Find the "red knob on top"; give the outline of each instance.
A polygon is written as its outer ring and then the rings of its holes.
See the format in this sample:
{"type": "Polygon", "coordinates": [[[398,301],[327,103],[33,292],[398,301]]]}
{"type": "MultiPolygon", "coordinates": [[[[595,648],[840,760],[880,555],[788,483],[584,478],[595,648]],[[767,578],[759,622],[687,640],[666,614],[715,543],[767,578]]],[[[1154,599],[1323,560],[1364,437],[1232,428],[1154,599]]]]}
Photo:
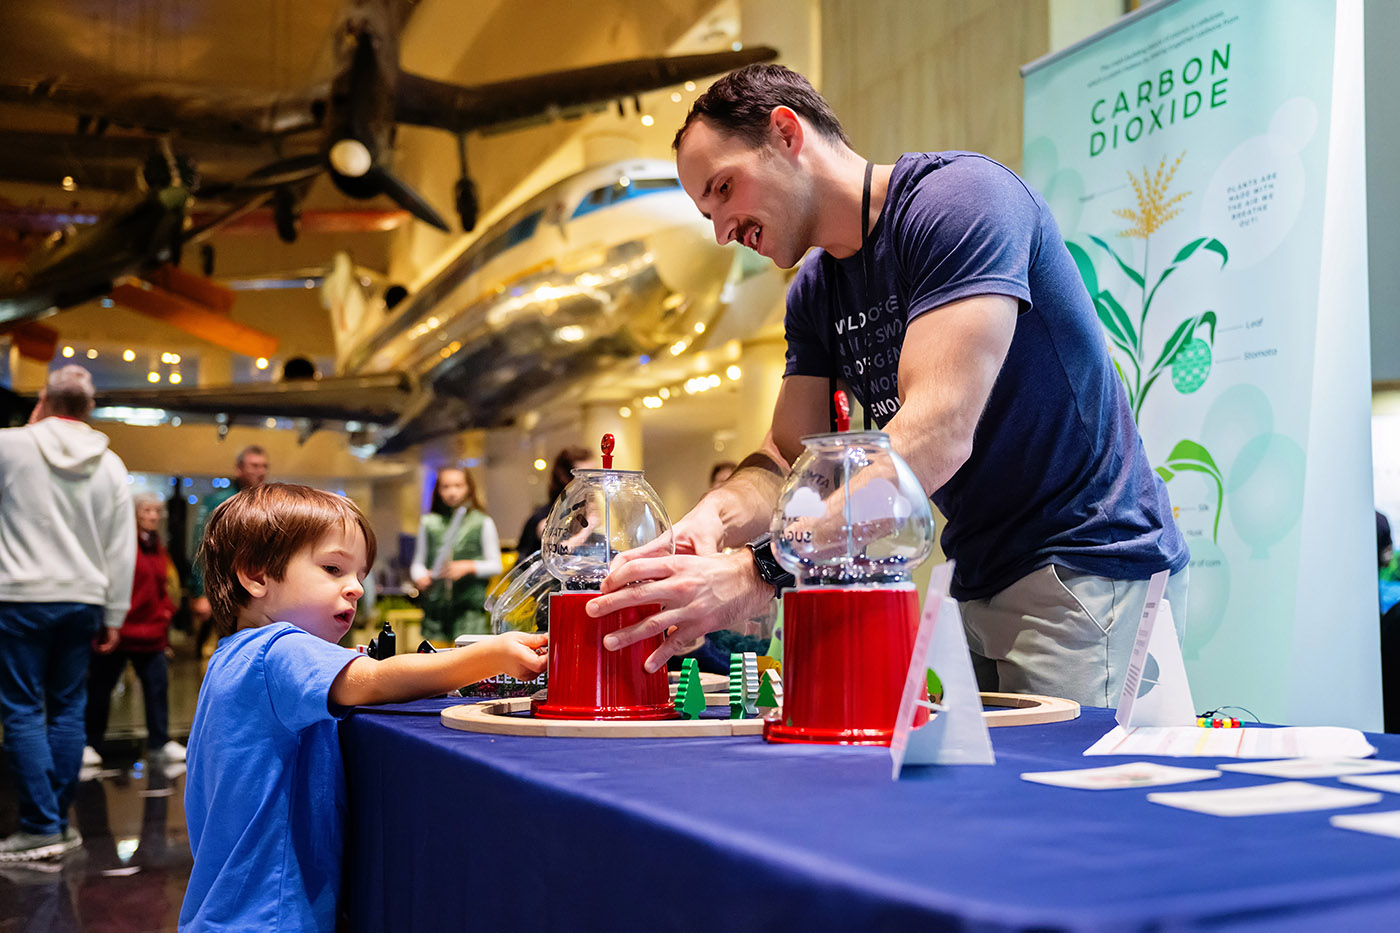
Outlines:
{"type": "Polygon", "coordinates": [[[834,401],[836,412],[836,431],[845,432],[849,430],[850,422],[850,407],[845,391],[837,390],[834,394],[834,401]]]}
{"type": "Polygon", "coordinates": [[[601,440],[602,464],[604,469],[610,469],[612,466],[612,454],[615,444],[614,434],[608,433],[603,436],[601,440]]]}

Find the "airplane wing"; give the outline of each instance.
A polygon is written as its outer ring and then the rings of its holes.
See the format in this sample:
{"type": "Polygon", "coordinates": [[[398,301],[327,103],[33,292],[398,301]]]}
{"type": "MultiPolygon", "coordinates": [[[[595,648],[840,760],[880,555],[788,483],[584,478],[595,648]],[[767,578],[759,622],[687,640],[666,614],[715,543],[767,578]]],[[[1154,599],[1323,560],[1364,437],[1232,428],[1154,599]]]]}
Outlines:
{"type": "Polygon", "coordinates": [[[356,421],[374,424],[393,424],[408,409],[416,394],[414,380],[403,372],[385,374],[190,388],[114,389],[99,390],[96,399],[97,407],[155,408],[182,414],[207,416],[304,418],[331,421],[356,421]]]}
{"type": "Polygon", "coordinates": [[[296,95],[237,92],[160,81],[107,79],[99,86],[75,83],[55,75],[32,81],[0,81],[0,103],[40,105],[120,126],[158,133],[177,132],[183,137],[250,145],[319,127],[321,119],[321,105],[328,92],[328,85],[314,86],[296,95]]]}
{"type": "Polygon", "coordinates": [[[520,77],[490,84],[465,86],[442,82],[401,71],[397,87],[396,118],[402,122],[457,132],[486,129],[498,131],[600,109],[610,101],[776,58],[777,51],[768,47],[754,47],[739,51],[645,58],[520,77]]]}

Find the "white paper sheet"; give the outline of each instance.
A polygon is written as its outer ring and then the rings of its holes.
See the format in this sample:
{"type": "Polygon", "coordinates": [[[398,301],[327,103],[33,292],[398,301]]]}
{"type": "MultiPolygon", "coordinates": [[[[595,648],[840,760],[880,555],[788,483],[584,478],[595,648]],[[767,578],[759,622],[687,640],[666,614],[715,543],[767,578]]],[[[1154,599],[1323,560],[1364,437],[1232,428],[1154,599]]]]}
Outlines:
{"type": "Polygon", "coordinates": [[[1083,752],[1085,756],[1099,755],[1247,758],[1365,758],[1376,753],[1377,749],[1368,743],[1360,731],[1346,727],[1318,726],[1307,727],[1206,729],[1194,726],[1125,728],[1117,726],[1083,752]]]}
{"type": "Polygon", "coordinates": [[[1400,839],[1400,810],[1374,813],[1338,815],[1331,817],[1329,821],[1334,827],[1392,837],[1400,839]]]}
{"type": "Polygon", "coordinates": [[[1043,772],[1021,773],[1021,779],[1032,782],[1077,789],[1100,790],[1170,785],[1217,778],[1221,775],[1218,770],[1185,768],[1150,762],[1134,762],[1106,767],[1043,772]]]}
{"type": "Polygon", "coordinates": [[[1400,774],[1379,774],[1375,775],[1359,775],[1343,776],[1338,779],[1346,783],[1366,787],[1370,789],[1396,794],[1400,794],[1400,774]]]}
{"type": "Polygon", "coordinates": [[[1178,808],[1219,816],[1239,816],[1287,813],[1369,805],[1381,801],[1382,794],[1336,788],[1297,781],[1289,781],[1222,790],[1163,792],[1147,794],[1148,801],[1178,808]]]}
{"type": "MultiPolygon", "coordinates": [[[[1374,773],[1400,770],[1400,762],[1375,759],[1341,758],[1296,758],[1273,761],[1222,764],[1217,766],[1222,770],[1294,779],[1303,779],[1374,773]]],[[[1400,775],[1394,779],[1400,782],[1400,775]]]]}

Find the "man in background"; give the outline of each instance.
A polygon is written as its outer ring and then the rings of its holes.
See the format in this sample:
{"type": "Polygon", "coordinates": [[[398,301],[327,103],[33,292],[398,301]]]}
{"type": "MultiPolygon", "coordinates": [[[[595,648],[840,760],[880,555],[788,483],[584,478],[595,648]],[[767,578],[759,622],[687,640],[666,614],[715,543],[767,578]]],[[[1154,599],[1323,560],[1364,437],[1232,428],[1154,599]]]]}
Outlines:
{"type": "Polygon", "coordinates": [[[68,811],[76,791],[83,747],[87,676],[91,643],[100,631],[99,650],[112,650],[130,603],[136,547],[134,515],[124,464],[108,447],[108,437],[84,423],[94,405],[94,387],[88,371],[71,364],[52,373],[27,426],[0,430],[0,713],[7,759],[16,779],[20,830],[0,840],[0,862],[52,859],[82,845],[76,829],[68,824],[68,811]]]}
{"type": "MultiPolygon", "coordinates": [[[[222,489],[216,489],[201,501],[192,539],[196,548],[203,537],[204,528],[209,517],[218,506],[242,490],[256,488],[266,481],[269,468],[268,458],[264,449],[256,445],[248,445],[238,452],[233,483],[222,489]]],[[[189,581],[190,607],[196,635],[195,656],[200,657],[212,628],[210,603],[204,594],[202,569],[195,554],[189,581]]]]}

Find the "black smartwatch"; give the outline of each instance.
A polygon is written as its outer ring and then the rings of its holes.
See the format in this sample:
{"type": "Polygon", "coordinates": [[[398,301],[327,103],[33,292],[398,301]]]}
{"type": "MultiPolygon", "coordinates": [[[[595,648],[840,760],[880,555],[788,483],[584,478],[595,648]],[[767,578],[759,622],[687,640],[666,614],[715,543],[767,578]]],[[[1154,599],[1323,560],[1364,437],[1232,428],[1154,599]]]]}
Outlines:
{"type": "Polygon", "coordinates": [[[756,570],[761,580],[773,587],[775,597],[785,588],[789,588],[795,586],[795,576],[784,568],[774,557],[771,547],[772,535],[766,534],[755,541],[747,545],[752,554],[756,570]]]}

